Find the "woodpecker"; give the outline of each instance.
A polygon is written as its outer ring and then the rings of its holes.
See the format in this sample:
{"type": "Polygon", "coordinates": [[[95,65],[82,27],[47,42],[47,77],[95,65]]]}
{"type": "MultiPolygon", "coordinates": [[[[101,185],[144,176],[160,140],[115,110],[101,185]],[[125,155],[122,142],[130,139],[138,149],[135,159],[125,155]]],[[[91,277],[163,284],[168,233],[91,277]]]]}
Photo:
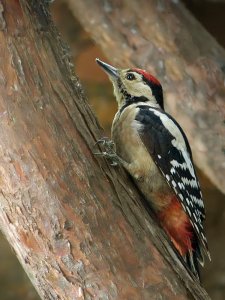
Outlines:
{"type": "Polygon", "coordinates": [[[120,163],[130,174],[133,178],[135,183],[153,210],[159,222],[192,273],[199,278],[198,262],[204,266],[204,254],[210,258],[206,237],[203,226],[205,215],[204,205],[199,183],[193,163],[191,150],[185,133],[173,117],[164,111],[163,92],[160,82],[153,76],[146,71],[138,68],[124,69],[118,69],[96,58],[97,63],[108,75],[114,87],[114,92],[118,105],[118,110],[114,118],[112,126],[112,142],[105,139],[98,141],[105,144],[107,151],[98,153],[110,159],[113,165],[120,163]]]}

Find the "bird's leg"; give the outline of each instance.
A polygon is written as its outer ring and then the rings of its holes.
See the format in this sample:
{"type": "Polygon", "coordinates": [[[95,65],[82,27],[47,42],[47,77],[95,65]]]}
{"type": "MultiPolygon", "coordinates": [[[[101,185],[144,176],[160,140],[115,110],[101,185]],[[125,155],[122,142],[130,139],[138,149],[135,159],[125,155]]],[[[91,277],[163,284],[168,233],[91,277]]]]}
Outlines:
{"type": "Polygon", "coordinates": [[[115,143],[107,137],[103,137],[96,142],[94,146],[95,148],[98,144],[99,145],[104,149],[102,152],[93,152],[95,155],[104,157],[110,161],[110,165],[114,166],[118,166],[120,164],[124,165],[125,162],[116,154],[115,149],[115,143]]]}

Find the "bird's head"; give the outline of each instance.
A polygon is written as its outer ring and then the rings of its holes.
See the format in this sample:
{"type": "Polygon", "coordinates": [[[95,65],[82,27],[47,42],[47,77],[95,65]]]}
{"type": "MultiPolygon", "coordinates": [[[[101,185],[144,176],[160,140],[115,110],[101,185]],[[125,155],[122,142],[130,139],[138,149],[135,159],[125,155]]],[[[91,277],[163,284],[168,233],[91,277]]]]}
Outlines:
{"type": "Polygon", "coordinates": [[[160,108],[164,110],[163,98],[163,94],[162,87],[159,81],[153,76],[146,71],[141,69],[136,68],[128,69],[118,69],[98,59],[95,60],[100,66],[108,75],[113,84],[114,88],[114,92],[119,108],[121,108],[130,104],[141,102],[145,102],[151,106],[160,108]]]}

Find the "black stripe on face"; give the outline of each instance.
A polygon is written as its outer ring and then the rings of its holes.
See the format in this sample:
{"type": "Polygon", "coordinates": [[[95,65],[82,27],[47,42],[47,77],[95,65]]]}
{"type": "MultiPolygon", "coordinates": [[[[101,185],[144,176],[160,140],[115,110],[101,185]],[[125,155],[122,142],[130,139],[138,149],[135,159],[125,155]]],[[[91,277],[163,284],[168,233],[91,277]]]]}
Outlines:
{"type": "Polygon", "coordinates": [[[143,77],[143,81],[151,88],[152,94],[155,97],[156,101],[163,110],[164,110],[164,106],[163,93],[162,86],[160,85],[155,84],[151,82],[150,82],[144,78],[144,75],[143,77]]]}
{"type": "Polygon", "coordinates": [[[150,100],[148,98],[143,96],[137,97],[132,96],[128,94],[126,95],[129,96],[125,98],[125,102],[123,106],[120,109],[120,113],[122,113],[125,108],[132,104],[143,102],[146,102],[150,100]]]}
{"type": "Polygon", "coordinates": [[[122,93],[124,102],[123,106],[120,109],[120,113],[122,113],[125,108],[132,104],[137,103],[150,101],[149,100],[147,97],[143,96],[138,97],[130,95],[126,90],[123,85],[121,80],[118,77],[117,83],[120,93],[122,93]]]}
{"type": "Polygon", "coordinates": [[[163,92],[162,87],[160,83],[158,84],[153,81],[151,81],[144,76],[143,73],[130,69],[129,68],[128,72],[135,73],[139,75],[141,75],[143,82],[147,85],[148,85],[152,92],[152,95],[155,97],[156,101],[163,110],[164,110],[164,105],[163,92]]]}

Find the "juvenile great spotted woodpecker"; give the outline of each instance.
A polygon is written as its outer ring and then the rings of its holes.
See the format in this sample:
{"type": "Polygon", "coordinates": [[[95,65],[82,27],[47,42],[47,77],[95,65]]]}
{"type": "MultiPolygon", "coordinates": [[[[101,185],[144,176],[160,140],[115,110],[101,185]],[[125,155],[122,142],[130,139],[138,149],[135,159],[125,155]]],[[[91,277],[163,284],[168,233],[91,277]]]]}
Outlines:
{"type": "Polygon", "coordinates": [[[173,244],[193,274],[199,278],[198,262],[204,266],[204,254],[210,257],[203,227],[203,222],[205,218],[205,214],[201,191],[193,164],[191,150],[187,138],[179,124],[164,110],[162,86],[158,80],[146,71],[138,68],[126,69],[117,69],[106,63],[96,59],[101,68],[107,73],[114,87],[114,92],[118,105],[118,110],[114,118],[112,128],[112,141],[99,140],[105,144],[107,151],[97,153],[110,159],[113,165],[119,163],[130,173],[138,187],[152,208],[161,225],[170,238],[173,244]]]}

